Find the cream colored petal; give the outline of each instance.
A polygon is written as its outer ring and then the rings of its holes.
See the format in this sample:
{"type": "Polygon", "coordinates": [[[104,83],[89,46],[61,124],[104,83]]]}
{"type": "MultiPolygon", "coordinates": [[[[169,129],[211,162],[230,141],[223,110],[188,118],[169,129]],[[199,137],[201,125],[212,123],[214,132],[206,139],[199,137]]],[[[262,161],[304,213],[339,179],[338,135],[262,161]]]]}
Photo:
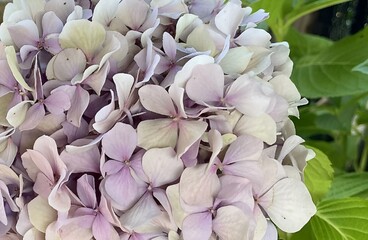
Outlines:
{"type": "Polygon", "coordinates": [[[243,116],[239,121],[236,126],[234,130],[234,133],[239,136],[242,135],[246,134],[251,135],[260,139],[268,144],[272,144],[275,143],[276,139],[276,123],[268,114],[264,113],[259,116],[243,116]]]}
{"type": "Polygon", "coordinates": [[[31,101],[24,101],[19,103],[10,109],[9,110],[6,118],[10,125],[14,126],[12,127],[17,127],[21,125],[24,121],[28,110],[31,105],[31,101]]]}
{"type": "Polygon", "coordinates": [[[33,91],[33,89],[27,84],[20,71],[17,59],[15,50],[13,46],[7,46],[5,49],[5,50],[7,61],[12,72],[14,77],[21,86],[25,89],[29,91],[33,91]]]}
{"type": "Polygon", "coordinates": [[[96,53],[100,50],[105,39],[106,33],[104,27],[100,23],[96,22],[91,22],[85,19],[77,20],[67,22],[65,25],[62,32],[60,33],[59,40],[62,48],[79,48],[85,53],[88,60],[91,60],[96,53]]]}
{"type": "Polygon", "coordinates": [[[28,212],[30,221],[35,228],[41,232],[45,233],[48,225],[53,222],[57,219],[57,211],[55,210],[50,206],[49,207],[48,201],[40,196],[35,197],[32,201],[28,203],[28,212]]]}
{"type": "Polygon", "coordinates": [[[238,47],[230,49],[223,59],[222,59],[220,63],[219,63],[223,70],[225,74],[240,74],[244,72],[248,65],[250,61],[253,54],[251,51],[250,51],[245,47],[238,47]]]}

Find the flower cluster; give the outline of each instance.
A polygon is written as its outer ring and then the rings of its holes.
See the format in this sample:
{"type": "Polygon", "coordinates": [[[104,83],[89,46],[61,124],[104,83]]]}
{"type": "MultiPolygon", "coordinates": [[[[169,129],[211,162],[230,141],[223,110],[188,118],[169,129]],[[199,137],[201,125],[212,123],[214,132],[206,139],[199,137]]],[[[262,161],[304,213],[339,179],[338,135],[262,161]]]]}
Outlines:
{"type": "Polygon", "coordinates": [[[290,233],[298,231],[317,211],[303,182],[303,171],[307,160],[314,155],[301,145],[304,140],[297,136],[289,115],[299,116],[297,107],[306,103],[290,79],[292,64],[287,43],[270,43],[271,35],[256,26],[269,16],[263,11],[252,12],[250,7],[243,8],[239,0],[224,1],[220,0],[99,0],[16,0],[6,6],[0,32],[0,193],[3,199],[0,203],[0,239],[93,239],[100,240],[111,239],[202,240],[277,239],[277,228],[290,233]]]}

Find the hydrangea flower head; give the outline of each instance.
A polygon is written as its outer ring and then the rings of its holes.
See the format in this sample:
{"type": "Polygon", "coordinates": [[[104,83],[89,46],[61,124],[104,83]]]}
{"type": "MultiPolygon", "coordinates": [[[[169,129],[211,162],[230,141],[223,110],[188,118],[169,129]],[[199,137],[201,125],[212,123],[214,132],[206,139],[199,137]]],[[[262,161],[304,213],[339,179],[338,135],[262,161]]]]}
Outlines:
{"type": "Polygon", "coordinates": [[[263,11],[252,12],[251,8],[242,6],[240,1],[207,0],[203,1],[165,0],[107,0],[93,1],[23,0],[8,4],[5,9],[3,22],[0,27],[0,196],[0,238],[23,239],[58,239],[191,240],[220,239],[224,240],[277,239],[277,228],[289,233],[299,231],[317,211],[303,180],[303,170],[313,153],[301,145],[304,140],[297,136],[289,115],[299,117],[298,106],[306,103],[290,79],[292,64],[287,43],[270,43],[271,35],[256,26],[269,16],[263,11]]]}

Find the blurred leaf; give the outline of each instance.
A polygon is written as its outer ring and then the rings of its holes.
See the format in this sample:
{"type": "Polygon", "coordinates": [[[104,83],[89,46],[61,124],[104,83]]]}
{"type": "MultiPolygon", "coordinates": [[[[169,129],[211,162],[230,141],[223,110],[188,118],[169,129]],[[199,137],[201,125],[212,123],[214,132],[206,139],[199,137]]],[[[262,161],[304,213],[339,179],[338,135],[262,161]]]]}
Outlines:
{"type": "Polygon", "coordinates": [[[330,191],[326,194],[326,199],[335,199],[351,197],[356,196],[360,196],[364,193],[368,191],[368,173],[364,172],[366,173],[349,173],[341,175],[336,177],[333,182],[330,191]]]}
{"type": "Polygon", "coordinates": [[[329,97],[334,96],[344,96],[362,93],[368,91],[368,75],[357,71],[352,71],[353,68],[367,60],[368,52],[368,48],[366,47],[368,40],[368,27],[353,36],[347,37],[339,41],[322,51],[316,54],[303,57],[295,61],[295,67],[293,73],[292,78],[303,96],[314,98],[325,96],[329,97]]]}
{"type": "Polygon", "coordinates": [[[313,150],[316,154],[315,158],[308,161],[305,169],[304,174],[305,179],[304,180],[307,187],[311,194],[313,201],[316,203],[327,193],[331,185],[333,177],[333,169],[330,161],[324,153],[318,149],[313,147],[307,146],[309,148],[313,150]]]}
{"type": "Polygon", "coordinates": [[[255,11],[259,9],[265,9],[266,11],[271,13],[269,18],[267,22],[275,36],[277,41],[281,41],[284,40],[286,34],[293,23],[300,18],[308,14],[330,6],[349,1],[351,0],[307,0],[309,1],[301,0],[280,0],[276,1],[266,0],[259,0],[257,1],[242,1],[244,5],[248,5],[252,7],[255,11]]]}
{"type": "Polygon", "coordinates": [[[326,38],[315,35],[301,33],[293,28],[291,28],[288,32],[285,38],[285,40],[289,43],[291,51],[290,52],[292,60],[295,60],[304,56],[316,54],[328,47],[330,47],[333,43],[334,42],[326,38]]]}
{"type": "Polygon", "coordinates": [[[365,239],[368,235],[368,201],[363,199],[355,198],[346,198],[348,199],[330,200],[322,201],[317,206],[317,213],[310,222],[316,240],[324,240],[328,239],[339,240],[352,240],[365,239]]]}
{"type": "MultiPolygon", "coordinates": [[[[308,0],[306,4],[300,4],[298,8],[294,9],[285,16],[286,22],[285,20],[285,25],[289,26],[297,20],[306,15],[317,11],[331,6],[350,1],[351,0],[318,0],[316,1],[309,1],[308,0]]],[[[304,2],[306,1],[301,1],[304,2]]]]}

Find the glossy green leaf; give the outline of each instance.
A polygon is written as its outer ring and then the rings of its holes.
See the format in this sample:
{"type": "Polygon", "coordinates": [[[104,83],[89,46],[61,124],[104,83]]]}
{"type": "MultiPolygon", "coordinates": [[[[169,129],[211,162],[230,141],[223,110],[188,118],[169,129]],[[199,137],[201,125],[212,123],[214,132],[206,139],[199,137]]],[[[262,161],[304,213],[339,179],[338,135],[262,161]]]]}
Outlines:
{"type": "Polygon", "coordinates": [[[355,240],[366,239],[368,235],[368,201],[363,199],[355,198],[346,198],[348,199],[328,200],[320,202],[317,207],[317,213],[311,220],[311,226],[316,240],[324,240],[328,239],[339,240],[355,240]]]}
{"type": "Polygon", "coordinates": [[[355,196],[359,196],[363,193],[367,192],[368,190],[368,173],[364,172],[365,173],[349,173],[341,175],[336,177],[333,182],[330,191],[326,194],[326,199],[334,199],[350,197],[355,196]]]}
{"type": "Polygon", "coordinates": [[[307,97],[314,98],[325,96],[329,97],[336,96],[344,96],[362,93],[368,91],[368,75],[358,71],[352,71],[353,68],[365,61],[368,55],[368,50],[367,46],[368,38],[368,28],[365,29],[351,37],[347,37],[335,43],[331,46],[322,51],[317,54],[305,56],[295,61],[295,66],[292,79],[302,94],[307,97]]]}
{"type": "Polygon", "coordinates": [[[330,161],[327,156],[323,152],[316,148],[311,147],[307,147],[311,149],[317,154],[314,159],[308,161],[307,165],[304,172],[305,182],[306,185],[311,194],[312,198],[315,203],[319,201],[328,191],[331,185],[333,177],[333,169],[330,161]]]}

